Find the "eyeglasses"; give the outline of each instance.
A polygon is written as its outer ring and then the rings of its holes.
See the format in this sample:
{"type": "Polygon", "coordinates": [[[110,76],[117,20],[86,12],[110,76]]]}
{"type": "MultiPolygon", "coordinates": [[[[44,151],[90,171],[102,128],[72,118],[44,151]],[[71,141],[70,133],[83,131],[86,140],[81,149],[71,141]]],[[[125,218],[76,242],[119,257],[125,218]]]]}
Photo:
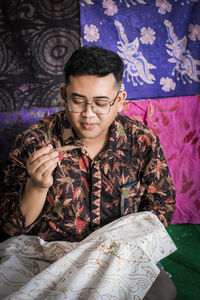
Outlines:
{"type": "Polygon", "coordinates": [[[75,95],[67,99],[67,97],[65,97],[65,99],[68,105],[69,111],[75,113],[81,113],[85,111],[87,105],[91,105],[91,107],[92,111],[96,114],[104,115],[109,113],[110,111],[110,107],[113,106],[118,96],[120,91],[118,91],[116,96],[111,102],[108,100],[102,99],[98,97],[98,98],[89,103],[87,103],[86,99],[83,99],[82,97],[75,95]]]}

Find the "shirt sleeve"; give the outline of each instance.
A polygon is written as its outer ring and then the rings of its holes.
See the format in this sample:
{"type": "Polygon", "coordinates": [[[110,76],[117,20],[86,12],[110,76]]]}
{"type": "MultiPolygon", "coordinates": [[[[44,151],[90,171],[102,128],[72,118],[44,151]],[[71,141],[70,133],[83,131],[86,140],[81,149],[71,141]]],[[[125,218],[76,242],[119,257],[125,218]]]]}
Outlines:
{"type": "Polygon", "coordinates": [[[142,142],[143,155],[142,166],[140,175],[140,179],[143,186],[144,190],[139,209],[141,211],[150,211],[158,216],[158,217],[165,227],[167,227],[171,220],[173,215],[173,211],[175,203],[175,197],[176,195],[173,183],[170,174],[165,155],[162,146],[158,137],[154,135],[150,137],[143,137],[142,142]]]}
{"type": "Polygon", "coordinates": [[[29,229],[25,227],[25,218],[21,210],[21,196],[25,185],[29,177],[28,173],[26,169],[26,161],[28,157],[28,151],[26,151],[26,145],[24,141],[24,134],[19,134],[16,139],[15,144],[10,153],[7,164],[3,172],[2,180],[0,188],[0,210],[1,226],[4,232],[11,236],[24,233],[29,229]]]}

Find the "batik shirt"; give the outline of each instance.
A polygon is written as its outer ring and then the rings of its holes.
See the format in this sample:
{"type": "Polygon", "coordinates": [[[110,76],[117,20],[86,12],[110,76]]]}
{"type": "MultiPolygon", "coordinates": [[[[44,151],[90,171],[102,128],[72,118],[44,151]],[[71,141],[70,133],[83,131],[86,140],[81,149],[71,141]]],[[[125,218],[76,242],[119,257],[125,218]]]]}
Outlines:
{"type": "Polygon", "coordinates": [[[80,241],[96,229],[125,215],[142,211],[150,211],[157,215],[162,223],[167,226],[171,219],[175,200],[175,193],[164,153],[158,137],[147,127],[139,122],[123,115],[119,114],[110,127],[108,141],[102,152],[93,159],[90,159],[89,155],[76,136],[67,119],[64,112],[59,112],[44,119],[35,124],[18,136],[9,157],[9,162],[4,171],[4,177],[1,187],[0,200],[0,212],[3,230],[10,236],[21,234],[37,235],[48,241],[55,240],[80,241]],[[29,177],[26,167],[26,162],[28,155],[50,143],[55,147],[69,146],[66,151],[59,153],[59,161],[53,174],[54,184],[49,188],[45,204],[41,213],[33,223],[26,227],[20,204],[23,189],[29,177]]]}

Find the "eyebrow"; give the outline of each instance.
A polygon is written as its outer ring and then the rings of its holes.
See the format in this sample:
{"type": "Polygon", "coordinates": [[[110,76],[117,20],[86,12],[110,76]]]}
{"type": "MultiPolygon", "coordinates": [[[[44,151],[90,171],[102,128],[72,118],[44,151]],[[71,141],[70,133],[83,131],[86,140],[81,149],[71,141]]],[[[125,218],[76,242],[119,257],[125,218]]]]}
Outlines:
{"type": "MultiPolygon", "coordinates": [[[[76,93],[72,93],[71,96],[78,97],[86,99],[88,98],[83,95],[76,93]]],[[[102,99],[102,98],[106,100],[109,100],[109,97],[105,96],[96,96],[92,98],[95,99],[102,99]]]]}

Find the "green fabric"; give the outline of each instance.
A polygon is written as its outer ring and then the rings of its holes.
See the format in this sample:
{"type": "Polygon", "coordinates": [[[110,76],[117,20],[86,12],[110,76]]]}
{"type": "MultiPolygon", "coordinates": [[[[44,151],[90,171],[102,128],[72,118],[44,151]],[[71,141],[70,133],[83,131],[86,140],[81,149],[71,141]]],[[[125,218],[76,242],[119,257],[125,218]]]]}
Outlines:
{"type": "Polygon", "coordinates": [[[172,279],[176,286],[178,295],[177,300],[196,300],[200,299],[200,225],[188,224],[175,224],[169,226],[167,230],[178,249],[178,250],[166,258],[161,261],[161,262],[164,267],[164,269],[172,275],[172,279]]]}

